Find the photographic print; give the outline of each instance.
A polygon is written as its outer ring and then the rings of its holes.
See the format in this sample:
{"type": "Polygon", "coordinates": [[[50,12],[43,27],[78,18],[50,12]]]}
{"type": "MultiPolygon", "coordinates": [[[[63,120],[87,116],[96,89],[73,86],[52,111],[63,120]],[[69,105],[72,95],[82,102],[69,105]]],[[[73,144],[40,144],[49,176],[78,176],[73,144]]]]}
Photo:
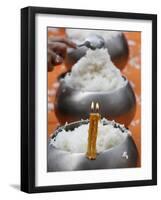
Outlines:
{"type": "Polygon", "coordinates": [[[140,127],[141,119],[140,111],[141,103],[141,59],[140,55],[141,41],[141,32],[136,32],[105,30],[72,29],[68,28],[53,28],[51,27],[47,29],[48,37],[48,123],[48,135],[49,139],[48,148],[48,172],[57,171],[86,170],[99,169],[108,169],[121,168],[140,167],[141,151],[141,131],[140,127]]]}
{"type": "Polygon", "coordinates": [[[157,56],[157,16],[153,14],[146,14],[115,12],[66,9],[56,8],[27,7],[21,10],[21,190],[29,193],[36,192],[44,192],[125,187],[157,184],[157,56]]]}

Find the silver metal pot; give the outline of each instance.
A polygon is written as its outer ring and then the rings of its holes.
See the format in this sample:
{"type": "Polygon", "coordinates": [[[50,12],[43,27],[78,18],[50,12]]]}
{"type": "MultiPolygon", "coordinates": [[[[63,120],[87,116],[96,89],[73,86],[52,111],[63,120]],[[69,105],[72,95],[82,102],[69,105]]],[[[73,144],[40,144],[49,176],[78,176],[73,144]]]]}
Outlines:
{"type": "MultiPolygon", "coordinates": [[[[49,139],[48,146],[48,153],[47,170],[48,172],[59,171],[67,171],[82,170],[103,169],[125,168],[129,168],[136,167],[137,165],[138,156],[138,152],[135,144],[132,138],[128,133],[127,136],[124,141],[120,144],[112,148],[108,149],[97,155],[96,160],[90,160],[86,157],[85,153],[72,153],[58,149],[57,149],[51,145],[50,141],[49,139]],[[125,152],[126,152],[126,156],[123,156],[125,152]]],[[[86,124],[90,121],[86,120],[82,120],[84,121],[80,121],[69,124],[66,126],[61,127],[57,129],[53,136],[56,140],[57,133],[58,135],[62,130],[63,129],[68,130],[72,130],[77,127],[78,127],[82,124],[86,124]]],[[[126,131],[125,129],[123,130],[119,124],[115,123],[121,130],[122,131],[126,131]]],[[[107,124],[106,122],[103,124],[107,124]]]]}
{"type": "Polygon", "coordinates": [[[86,119],[89,117],[90,111],[91,102],[94,101],[94,102],[98,102],[100,106],[100,110],[99,111],[101,115],[101,117],[104,117],[115,121],[125,125],[126,127],[129,125],[133,118],[135,114],[136,108],[136,101],[134,93],[132,88],[130,84],[126,78],[124,76],[125,80],[125,85],[121,88],[118,89],[111,92],[91,91],[83,91],[77,90],[68,86],[62,78],[60,81],[60,86],[57,91],[55,102],[55,112],[57,117],[61,124],[63,124],[66,122],[70,122],[77,121],[81,119],[86,119]]]}
{"type": "MultiPolygon", "coordinates": [[[[123,33],[121,33],[114,37],[113,37],[106,39],[104,36],[105,46],[103,47],[107,48],[113,62],[121,71],[125,66],[127,62],[129,54],[129,50],[127,41],[123,33]]],[[[71,68],[81,57],[85,56],[86,52],[88,49],[88,48],[84,46],[76,49],[68,48],[67,51],[67,55],[65,60],[65,64],[68,69],[72,69],[71,68]]]]}

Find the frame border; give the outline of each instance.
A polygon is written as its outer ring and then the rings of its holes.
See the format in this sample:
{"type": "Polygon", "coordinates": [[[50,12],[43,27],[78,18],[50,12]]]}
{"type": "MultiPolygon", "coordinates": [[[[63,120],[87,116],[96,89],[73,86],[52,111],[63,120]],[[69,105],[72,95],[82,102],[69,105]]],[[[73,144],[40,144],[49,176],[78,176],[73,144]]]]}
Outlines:
{"type": "Polygon", "coordinates": [[[128,13],[122,12],[100,11],[96,10],[86,10],[70,9],[58,8],[36,7],[26,7],[21,9],[21,190],[28,193],[47,192],[53,192],[75,190],[100,189],[110,188],[125,187],[140,186],[157,185],[157,15],[155,14],[128,13]],[[35,36],[35,17],[37,13],[46,14],[57,14],[61,15],[84,16],[99,17],[118,18],[129,19],[148,20],[152,20],[152,179],[148,180],[131,181],[111,182],[101,183],[79,184],[68,185],[52,186],[45,186],[39,187],[35,186],[35,36]]]}

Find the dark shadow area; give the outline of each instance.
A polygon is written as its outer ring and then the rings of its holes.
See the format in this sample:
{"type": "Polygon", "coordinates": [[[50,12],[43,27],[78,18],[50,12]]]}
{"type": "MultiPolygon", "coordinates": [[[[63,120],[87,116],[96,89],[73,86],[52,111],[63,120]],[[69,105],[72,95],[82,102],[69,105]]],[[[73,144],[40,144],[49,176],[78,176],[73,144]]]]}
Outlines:
{"type": "Polygon", "coordinates": [[[16,184],[10,184],[11,187],[17,190],[20,190],[20,185],[16,184]]]}

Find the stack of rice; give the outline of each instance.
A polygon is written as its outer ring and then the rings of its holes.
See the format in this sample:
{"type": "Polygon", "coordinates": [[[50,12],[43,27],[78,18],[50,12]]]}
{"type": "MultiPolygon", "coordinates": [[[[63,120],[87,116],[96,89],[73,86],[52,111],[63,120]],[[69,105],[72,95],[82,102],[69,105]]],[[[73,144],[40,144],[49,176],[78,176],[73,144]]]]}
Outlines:
{"type": "MultiPolygon", "coordinates": [[[[63,129],[56,137],[51,140],[51,145],[52,145],[56,148],[73,153],[86,153],[87,149],[88,137],[88,132],[89,124],[84,124],[76,128],[72,131],[66,131],[63,129]]],[[[105,150],[113,147],[122,143],[130,132],[124,128],[124,131],[117,127],[114,127],[112,123],[106,124],[108,125],[103,125],[102,120],[99,124],[98,131],[97,141],[96,145],[97,153],[99,153],[105,150]]]]}
{"type": "Polygon", "coordinates": [[[126,84],[126,82],[122,76],[120,70],[117,68],[115,66],[112,62],[108,52],[107,49],[101,48],[103,49],[99,49],[93,50],[89,49],[84,57],[83,57],[72,67],[72,71],[66,75],[64,79],[67,85],[73,88],[85,91],[112,91],[122,87],[126,84]]]}

